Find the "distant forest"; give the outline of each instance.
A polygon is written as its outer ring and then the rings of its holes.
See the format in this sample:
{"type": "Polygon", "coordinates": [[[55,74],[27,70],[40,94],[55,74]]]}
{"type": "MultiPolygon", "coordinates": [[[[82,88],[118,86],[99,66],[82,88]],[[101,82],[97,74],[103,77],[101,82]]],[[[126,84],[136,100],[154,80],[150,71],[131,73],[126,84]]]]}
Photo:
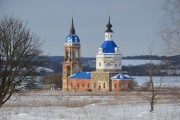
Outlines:
{"type": "MultiPolygon", "coordinates": [[[[129,56],[121,58],[124,59],[138,60],[136,59],[143,60],[154,60],[169,61],[171,66],[172,67],[166,66],[165,65],[162,69],[164,70],[171,69],[176,69],[180,70],[180,55],[172,56],[153,56],[145,55],[141,55],[139,56],[129,56]]],[[[64,57],[62,56],[47,56],[47,62],[44,67],[50,68],[51,69],[55,71],[53,72],[60,73],[62,72],[62,64],[64,60],[64,57]]],[[[139,76],[143,76],[147,75],[146,70],[146,64],[142,65],[130,66],[122,66],[122,70],[125,71],[127,71],[130,75],[139,76]]],[[[83,71],[95,71],[95,67],[93,68],[92,69],[91,64],[94,64],[95,58],[91,57],[82,57],[81,59],[82,63],[86,64],[90,64],[87,66],[83,66],[83,71]]],[[[158,69],[159,67],[159,65],[153,65],[154,69],[158,69]]],[[[154,75],[159,75],[163,73],[157,73],[154,75]]],[[[175,73],[174,73],[171,75],[180,75],[175,73]]],[[[163,74],[167,74],[165,71],[163,74]]]]}
{"type": "Polygon", "coordinates": [[[180,61],[180,55],[172,56],[159,56],[155,55],[151,56],[147,55],[141,55],[139,56],[131,56],[123,57],[123,59],[137,59],[148,60],[152,59],[153,60],[167,60],[176,61],[180,61]]]}

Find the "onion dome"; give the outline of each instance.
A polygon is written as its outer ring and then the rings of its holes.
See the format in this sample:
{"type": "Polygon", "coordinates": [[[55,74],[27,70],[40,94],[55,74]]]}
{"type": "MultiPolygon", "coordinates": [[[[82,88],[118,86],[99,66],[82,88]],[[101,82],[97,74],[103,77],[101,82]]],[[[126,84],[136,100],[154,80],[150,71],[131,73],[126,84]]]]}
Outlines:
{"type": "Polygon", "coordinates": [[[115,49],[117,46],[114,41],[104,41],[101,46],[100,48],[102,48],[102,52],[105,53],[115,53],[115,49]]]}
{"type": "Polygon", "coordinates": [[[112,26],[110,22],[110,17],[109,15],[109,20],[107,26],[106,24],[107,30],[105,32],[105,41],[101,44],[100,48],[102,48],[102,53],[116,53],[116,50],[114,50],[118,47],[117,46],[113,40],[112,39],[112,33],[113,31],[111,29],[112,26]]]}
{"type": "Polygon", "coordinates": [[[109,15],[109,20],[107,26],[106,24],[107,30],[104,32],[113,32],[111,29],[112,26],[110,22],[110,17],[109,15]]]}
{"type": "Polygon", "coordinates": [[[70,34],[66,37],[65,42],[68,43],[80,43],[80,39],[79,38],[75,33],[74,25],[73,21],[73,17],[72,19],[72,22],[70,32],[70,34]]]}
{"type": "Polygon", "coordinates": [[[68,43],[80,43],[80,41],[79,37],[75,34],[69,34],[66,38],[65,42],[68,43]]]}

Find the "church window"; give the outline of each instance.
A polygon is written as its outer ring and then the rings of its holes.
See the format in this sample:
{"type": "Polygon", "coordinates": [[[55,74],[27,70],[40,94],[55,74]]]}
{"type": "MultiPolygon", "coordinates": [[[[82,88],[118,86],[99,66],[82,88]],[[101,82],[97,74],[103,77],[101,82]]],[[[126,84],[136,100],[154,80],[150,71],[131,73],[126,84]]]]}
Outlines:
{"type": "Polygon", "coordinates": [[[67,66],[66,70],[67,68],[67,76],[71,75],[70,74],[70,66],[67,66]]]}
{"type": "Polygon", "coordinates": [[[75,59],[78,59],[78,50],[75,50],[75,59]]]}
{"type": "Polygon", "coordinates": [[[88,88],[90,88],[90,83],[88,83],[88,88]]]}
{"type": "Polygon", "coordinates": [[[99,91],[101,89],[101,85],[99,85],[99,91]]]}
{"type": "Polygon", "coordinates": [[[99,66],[101,66],[101,62],[99,62],[99,66]]]}
{"type": "Polygon", "coordinates": [[[73,87],[73,84],[71,82],[71,87],[73,87]]]}
{"type": "Polygon", "coordinates": [[[128,88],[131,89],[131,84],[128,84],[128,88]]]}
{"type": "Polygon", "coordinates": [[[119,48],[117,48],[117,52],[119,52],[119,48]]]}
{"type": "Polygon", "coordinates": [[[67,49],[66,54],[67,59],[71,58],[70,57],[70,51],[68,50],[67,49]]]}
{"type": "Polygon", "coordinates": [[[105,88],[105,81],[103,84],[103,88],[105,88]]]}
{"type": "Polygon", "coordinates": [[[110,61],[109,63],[108,61],[107,66],[111,66],[110,61]]]}
{"type": "Polygon", "coordinates": [[[77,83],[77,87],[79,88],[79,83],[77,83]]]}
{"type": "Polygon", "coordinates": [[[114,84],[114,88],[116,88],[116,84],[114,84]]]}
{"type": "Polygon", "coordinates": [[[96,88],[96,81],[94,84],[94,88],[96,88]]]}
{"type": "Polygon", "coordinates": [[[124,88],[124,84],[121,84],[120,87],[122,91],[124,88]]]}
{"type": "Polygon", "coordinates": [[[85,86],[83,82],[83,88],[85,86]]]}

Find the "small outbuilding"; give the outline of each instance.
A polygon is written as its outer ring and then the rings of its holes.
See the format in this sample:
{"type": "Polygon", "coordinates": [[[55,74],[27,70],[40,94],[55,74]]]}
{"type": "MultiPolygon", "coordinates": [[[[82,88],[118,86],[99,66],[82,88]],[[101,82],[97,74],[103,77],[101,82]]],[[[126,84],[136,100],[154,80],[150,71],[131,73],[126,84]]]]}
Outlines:
{"type": "Polygon", "coordinates": [[[116,92],[121,91],[129,91],[133,89],[133,80],[135,79],[130,76],[126,74],[126,75],[120,73],[116,75],[112,77],[111,76],[112,84],[112,91],[118,91],[116,92]]]}

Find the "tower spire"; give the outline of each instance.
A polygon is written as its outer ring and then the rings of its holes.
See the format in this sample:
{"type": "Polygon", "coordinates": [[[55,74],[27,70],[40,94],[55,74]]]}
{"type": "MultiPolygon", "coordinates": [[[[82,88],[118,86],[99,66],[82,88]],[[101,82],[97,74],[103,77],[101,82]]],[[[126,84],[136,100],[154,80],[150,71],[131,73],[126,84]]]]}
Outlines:
{"type": "Polygon", "coordinates": [[[107,30],[104,32],[113,32],[111,29],[112,26],[110,22],[110,17],[109,15],[109,20],[107,26],[106,24],[107,30]]]}
{"type": "Polygon", "coordinates": [[[70,34],[75,34],[74,23],[73,24],[73,19],[72,17],[72,22],[70,32],[70,34]]]}

